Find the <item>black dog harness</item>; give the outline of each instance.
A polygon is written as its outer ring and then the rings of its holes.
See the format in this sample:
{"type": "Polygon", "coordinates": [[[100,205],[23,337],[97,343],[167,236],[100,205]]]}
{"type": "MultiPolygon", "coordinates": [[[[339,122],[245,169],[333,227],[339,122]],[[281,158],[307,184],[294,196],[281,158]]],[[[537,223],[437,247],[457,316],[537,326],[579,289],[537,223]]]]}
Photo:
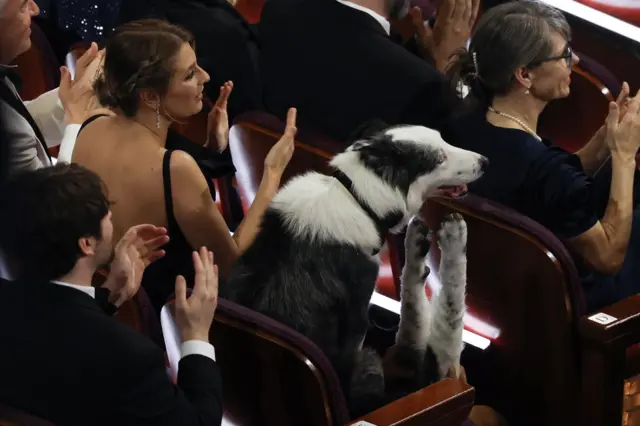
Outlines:
{"type": "Polygon", "coordinates": [[[360,207],[369,217],[373,221],[379,236],[379,246],[373,250],[372,255],[378,254],[385,240],[386,236],[390,229],[400,221],[402,217],[401,213],[393,214],[380,218],[356,193],[353,188],[353,184],[350,178],[346,176],[342,171],[334,170],[333,177],[339,181],[345,189],[349,192],[359,205],[360,207]]]}

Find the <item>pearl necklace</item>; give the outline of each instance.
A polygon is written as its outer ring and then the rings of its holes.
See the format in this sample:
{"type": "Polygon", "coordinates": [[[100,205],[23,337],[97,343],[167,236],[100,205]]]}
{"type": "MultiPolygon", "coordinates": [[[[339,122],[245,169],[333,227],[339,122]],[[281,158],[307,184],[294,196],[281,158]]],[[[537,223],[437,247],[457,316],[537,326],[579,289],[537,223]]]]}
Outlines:
{"type": "Polygon", "coordinates": [[[496,110],[491,106],[489,106],[489,110],[494,113],[498,115],[511,120],[521,126],[523,129],[529,133],[539,141],[542,141],[542,138],[534,131],[520,119],[516,117],[510,115],[496,110]]]}

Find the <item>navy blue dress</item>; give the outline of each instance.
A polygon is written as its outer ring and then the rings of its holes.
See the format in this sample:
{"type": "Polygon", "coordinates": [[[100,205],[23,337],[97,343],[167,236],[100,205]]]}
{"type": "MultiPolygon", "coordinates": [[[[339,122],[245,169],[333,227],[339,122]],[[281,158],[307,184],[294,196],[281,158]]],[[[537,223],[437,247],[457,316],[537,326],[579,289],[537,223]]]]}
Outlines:
{"type": "MultiPolygon", "coordinates": [[[[482,178],[468,186],[471,192],[514,209],[544,225],[561,239],[566,240],[582,234],[594,226],[602,216],[607,198],[601,192],[608,191],[609,183],[598,181],[600,174],[594,180],[584,172],[579,157],[554,146],[547,140],[540,141],[525,131],[497,127],[487,122],[483,114],[472,114],[458,119],[442,133],[443,138],[453,145],[482,154],[489,159],[490,165],[482,178]]],[[[588,310],[594,310],[640,292],[640,270],[637,266],[640,262],[640,214],[634,213],[633,231],[624,265],[615,277],[605,275],[589,270],[580,260],[576,259],[587,300],[588,310]]],[[[610,178],[610,174],[604,172],[603,176],[610,178]]]]}

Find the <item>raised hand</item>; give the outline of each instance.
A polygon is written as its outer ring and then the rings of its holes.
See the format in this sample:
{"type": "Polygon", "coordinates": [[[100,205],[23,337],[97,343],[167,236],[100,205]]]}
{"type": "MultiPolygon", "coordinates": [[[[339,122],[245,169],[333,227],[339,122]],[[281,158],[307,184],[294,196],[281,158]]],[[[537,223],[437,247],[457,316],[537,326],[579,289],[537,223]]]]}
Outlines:
{"type": "Polygon", "coordinates": [[[82,80],[86,77],[95,81],[96,73],[101,66],[104,56],[104,49],[100,50],[96,43],[91,43],[90,47],[81,55],[76,62],[75,66],[74,81],[82,80]]]}
{"type": "Polygon", "coordinates": [[[295,147],[294,143],[297,130],[296,125],[296,120],[297,110],[294,108],[290,108],[287,115],[286,127],[284,133],[277,143],[273,146],[267,155],[264,162],[266,172],[272,173],[279,177],[280,177],[291,160],[295,147]]]}
{"type": "MultiPolygon", "coordinates": [[[[629,100],[631,99],[629,98],[630,92],[630,88],[626,80],[622,85],[620,92],[616,100],[616,104],[617,104],[620,112],[619,115],[619,120],[623,120],[622,119],[626,113],[629,100]]],[[[606,121],[605,124],[606,126],[606,121]]]]}
{"type": "Polygon", "coordinates": [[[207,131],[207,140],[205,146],[210,146],[210,140],[213,136],[215,140],[217,149],[221,152],[228,146],[229,136],[229,122],[227,108],[229,98],[234,86],[232,81],[226,81],[222,87],[221,85],[219,96],[212,108],[208,116],[207,131]]]}
{"type": "Polygon", "coordinates": [[[61,78],[58,95],[65,111],[65,120],[67,124],[76,123],[82,123],[95,109],[100,107],[94,92],[93,86],[96,79],[102,71],[104,55],[104,50],[98,51],[94,42],[91,47],[77,62],[76,67],[75,78],[72,79],[70,70],[64,66],[60,68],[61,78]]]}
{"type": "Polygon", "coordinates": [[[199,252],[193,252],[193,260],[195,272],[195,283],[191,294],[187,299],[187,288],[185,279],[181,276],[177,276],[175,288],[175,312],[176,324],[183,341],[194,340],[208,341],[209,332],[217,305],[218,295],[218,268],[213,262],[213,253],[202,247],[199,252]]]}
{"type": "Polygon", "coordinates": [[[640,89],[635,97],[631,98],[626,105],[623,111],[616,101],[609,104],[609,112],[606,122],[607,142],[612,153],[618,153],[628,157],[635,157],[640,145],[640,89]]]}
{"type": "Polygon", "coordinates": [[[120,240],[115,247],[113,260],[110,266],[110,273],[104,287],[109,289],[111,293],[110,302],[117,306],[130,299],[138,292],[145,268],[151,263],[164,256],[165,252],[161,249],[169,240],[166,229],[146,224],[131,227],[120,240]]]}
{"type": "Polygon", "coordinates": [[[481,0],[442,0],[438,8],[435,23],[433,29],[424,23],[421,10],[415,7],[409,10],[411,21],[414,27],[417,41],[423,53],[429,53],[433,58],[438,69],[444,72],[456,50],[465,48],[476,20],[481,0]]]}

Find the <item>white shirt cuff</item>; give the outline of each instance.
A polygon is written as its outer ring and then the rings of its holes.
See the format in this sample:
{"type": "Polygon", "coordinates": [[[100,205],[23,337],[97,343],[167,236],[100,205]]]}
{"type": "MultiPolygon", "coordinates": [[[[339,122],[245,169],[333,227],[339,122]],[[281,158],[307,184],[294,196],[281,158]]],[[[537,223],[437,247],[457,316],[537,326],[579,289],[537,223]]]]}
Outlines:
{"type": "Polygon", "coordinates": [[[81,124],[77,124],[73,123],[66,126],[64,132],[62,140],[60,146],[57,159],[58,161],[67,163],[71,163],[71,160],[77,137],[81,127],[81,124]]]}
{"type": "Polygon", "coordinates": [[[190,340],[182,343],[181,348],[181,359],[189,355],[201,355],[209,358],[215,361],[215,351],[214,347],[210,343],[198,340],[190,340]]]}

